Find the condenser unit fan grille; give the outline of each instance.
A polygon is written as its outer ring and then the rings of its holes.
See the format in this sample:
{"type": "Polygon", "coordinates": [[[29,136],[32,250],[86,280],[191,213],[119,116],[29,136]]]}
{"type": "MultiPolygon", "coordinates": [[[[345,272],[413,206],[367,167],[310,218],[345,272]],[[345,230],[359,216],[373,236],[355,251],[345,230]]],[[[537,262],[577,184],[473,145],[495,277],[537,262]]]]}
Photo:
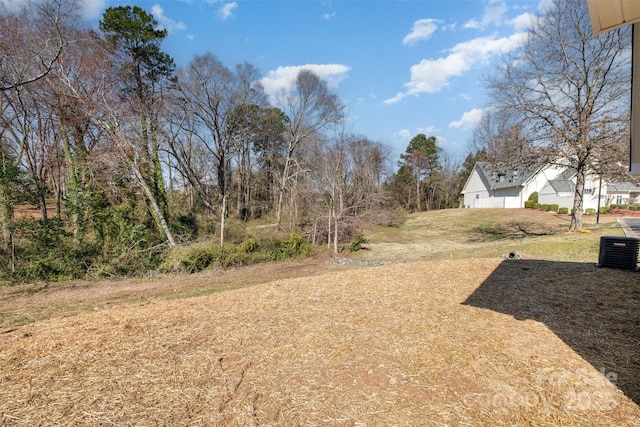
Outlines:
{"type": "Polygon", "coordinates": [[[608,236],[602,236],[600,241],[599,262],[599,266],[626,269],[636,270],[638,262],[639,240],[635,238],[608,236]]]}

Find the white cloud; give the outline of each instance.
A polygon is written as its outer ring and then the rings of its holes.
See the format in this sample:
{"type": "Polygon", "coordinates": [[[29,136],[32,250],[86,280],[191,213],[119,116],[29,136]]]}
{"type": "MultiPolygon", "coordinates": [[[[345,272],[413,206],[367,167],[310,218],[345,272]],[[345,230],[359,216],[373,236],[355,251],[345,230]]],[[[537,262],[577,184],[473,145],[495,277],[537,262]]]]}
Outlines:
{"type": "Polygon", "coordinates": [[[403,129],[395,133],[395,135],[404,140],[408,140],[410,139],[412,134],[411,133],[408,129],[403,129]]]}
{"type": "Polygon", "coordinates": [[[533,27],[537,19],[535,15],[527,13],[525,13],[515,17],[508,22],[518,31],[525,31],[533,27]]]}
{"type": "Polygon", "coordinates": [[[498,25],[502,22],[504,16],[508,9],[505,0],[491,0],[485,7],[484,12],[483,21],[482,21],[485,26],[492,23],[498,25]]]}
{"type": "Polygon", "coordinates": [[[217,14],[220,19],[225,20],[226,20],[232,17],[235,10],[238,6],[237,2],[233,1],[235,2],[226,3],[222,6],[219,9],[217,14]]]}
{"type": "Polygon", "coordinates": [[[262,78],[260,82],[264,88],[266,93],[273,98],[277,94],[283,90],[286,90],[292,87],[300,71],[305,70],[309,70],[316,74],[320,79],[326,82],[329,87],[337,87],[339,83],[347,77],[350,67],[339,64],[307,64],[298,66],[283,66],[279,67],[275,70],[270,71],[267,76],[262,78]]]}
{"type": "Polygon", "coordinates": [[[505,0],[489,0],[485,5],[482,19],[480,21],[474,18],[466,22],[463,26],[463,28],[472,29],[476,29],[485,28],[491,24],[498,25],[502,24],[504,16],[508,9],[505,0]]]}
{"type": "Polygon", "coordinates": [[[551,8],[555,7],[555,5],[554,0],[540,0],[537,8],[539,12],[544,13],[548,12],[551,8]]]}
{"type": "Polygon", "coordinates": [[[414,45],[418,42],[422,40],[428,40],[431,36],[438,28],[438,24],[443,21],[427,18],[425,19],[421,19],[415,22],[414,22],[411,33],[408,34],[403,40],[403,44],[408,45],[414,45]]]}
{"type": "Polygon", "coordinates": [[[105,6],[105,0],[84,0],[83,4],[81,8],[81,15],[84,19],[88,20],[93,19],[100,17],[103,10],[105,6]]]}
{"type": "Polygon", "coordinates": [[[428,137],[440,132],[441,130],[435,126],[433,125],[432,125],[425,128],[421,127],[417,129],[417,134],[421,134],[420,133],[424,134],[428,137]]]}
{"type": "Polygon", "coordinates": [[[448,128],[460,128],[469,129],[478,124],[480,121],[485,110],[475,108],[464,113],[460,120],[449,123],[448,128]]]}
{"type": "Polygon", "coordinates": [[[171,33],[177,31],[186,29],[186,25],[180,21],[177,22],[168,17],[164,15],[164,11],[160,5],[156,4],[151,8],[151,12],[154,17],[159,23],[160,25],[171,33]]]}
{"type": "Polygon", "coordinates": [[[446,25],[442,27],[442,31],[455,31],[457,26],[457,24],[455,21],[454,23],[447,25],[446,25]]]}
{"type": "Polygon", "coordinates": [[[481,23],[475,19],[472,19],[463,24],[463,28],[468,29],[476,29],[481,28],[481,23]]]}
{"type": "Polygon", "coordinates": [[[493,37],[477,38],[455,45],[447,56],[435,59],[425,59],[410,68],[411,77],[410,81],[404,84],[406,90],[397,94],[393,97],[384,101],[387,105],[396,103],[410,95],[416,96],[422,93],[437,93],[449,85],[449,80],[454,77],[459,76],[470,70],[476,64],[485,63],[494,56],[507,53],[521,46],[527,38],[527,33],[517,33],[510,36],[497,39],[493,37]]]}
{"type": "Polygon", "coordinates": [[[324,20],[328,20],[334,17],[337,14],[334,12],[330,13],[323,13],[321,16],[322,19],[324,20]]]}
{"type": "MultiPolygon", "coordinates": [[[[100,17],[105,5],[105,0],[80,0],[80,6],[78,9],[79,16],[83,19],[88,20],[100,17]]],[[[17,12],[29,4],[29,0],[0,0],[0,10],[5,10],[11,13],[17,12]]],[[[35,0],[39,2],[44,0],[35,0]]]]}

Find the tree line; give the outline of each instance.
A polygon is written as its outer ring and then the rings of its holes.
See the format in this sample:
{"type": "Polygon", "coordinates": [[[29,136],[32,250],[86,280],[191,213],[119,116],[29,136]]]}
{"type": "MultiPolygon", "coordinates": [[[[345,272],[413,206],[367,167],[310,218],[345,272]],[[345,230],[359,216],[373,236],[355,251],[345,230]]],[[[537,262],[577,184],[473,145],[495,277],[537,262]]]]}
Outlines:
{"type": "Polygon", "coordinates": [[[458,206],[458,168],[450,161],[444,161],[434,137],[415,136],[394,173],[388,146],[345,131],[345,105],[313,71],[301,70],[291,88],[283,89],[272,104],[259,83],[260,71],[248,62],[229,68],[212,53],[194,56],[188,65],[179,68],[161,46],[167,35],[151,14],[138,6],[119,6],[106,9],[96,30],[79,27],[76,1],[50,0],[30,3],[19,10],[0,10],[0,221],[2,225],[1,270],[5,278],[31,280],[139,273],[155,268],[169,249],[201,239],[215,240],[221,247],[245,238],[248,234],[235,232],[257,222],[272,225],[275,232],[297,232],[314,245],[327,244],[336,253],[365,227],[397,223],[401,211],[417,211],[458,206]],[[39,207],[38,219],[17,215],[16,208],[31,205],[39,207]]]}
{"type": "Polygon", "coordinates": [[[302,241],[315,246],[325,245],[335,254],[370,226],[397,224],[406,212],[459,207],[459,194],[476,161],[486,161],[498,168],[508,165],[559,164],[574,170],[576,181],[571,230],[581,230],[585,175],[595,173],[609,180],[627,180],[629,138],[630,34],[629,27],[593,36],[586,3],[580,0],[553,1],[544,13],[533,20],[522,49],[502,62],[486,80],[491,102],[473,135],[470,152],[462,164],[446,154],[433,136],[415,135],[395,165],[388,146],[345,131],[346,109],[341,99],[311,70],[301,70],[292,86],[269,98],[260,84],[260,70],[246,62],[229,68],[212,53],[194,56],[187,65],[179,68],[161,46],[167,35],[150,13],[134,5],[107,8],[96,30],[79,26],[77,0],[44,0],[26,3],[16,11],[0,3],[0,222],[2,226],[0,276],[14,280],[52,280],[75,277],[138,274],[157,268],[172,249],[198,241],[215,241],[219,248],[244,242],[244,249],[257,247],[250,229],[267,229],[298,248],[302,241]],[[25,205],[39,208],[37,219],[19,214],[25,205]]]}

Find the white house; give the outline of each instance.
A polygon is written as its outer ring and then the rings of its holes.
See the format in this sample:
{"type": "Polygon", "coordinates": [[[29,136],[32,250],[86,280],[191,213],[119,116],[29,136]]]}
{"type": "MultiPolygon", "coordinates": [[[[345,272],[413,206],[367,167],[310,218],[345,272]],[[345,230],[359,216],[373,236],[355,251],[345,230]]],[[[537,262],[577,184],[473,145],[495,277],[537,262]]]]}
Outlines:
{"type": "MultiPolygon", "coordinates": [[[[560,207],[572,208],[575,189],[575,173],[571,170],[561,166],[540,166],[525,168],[493,168],[487,162],[478,162],[474,167],[462,190],[464,207],[473,208],[523,208],[531,193],[538,192],[538,204],[556,204],[560,207]]],[[[624,204],[631,204],[640,202],[640,187],[629,183],[602,183],[602,188],[598,175],[587,175],[585,182],[584,201],[583,205],[584,209],[590,208],[597,209],[598,205],[598,193],[601,197],[600,207],[613,203],[624,204]]]]}
{"type": "Polygon", "coordinates": [[[640,186],[635,185],[627,182],[622,183],[613,183],[608,185],[607,190],[607,204],[617,204],[619,205],[624,204],[629,205],[636,204],[640,204],[640,186]]]}
{"type": "Polygon", "coordinates": [[[556,167],[542,167],[538,166],[522,168],[502,168],[498,170],[491,168],[487,162],[478,162],[474,167],[462,190],[464,207],[473,208],[521,208],[533,192],[539,192],[548,181],[558,176],[562,170],[556,167]]]}

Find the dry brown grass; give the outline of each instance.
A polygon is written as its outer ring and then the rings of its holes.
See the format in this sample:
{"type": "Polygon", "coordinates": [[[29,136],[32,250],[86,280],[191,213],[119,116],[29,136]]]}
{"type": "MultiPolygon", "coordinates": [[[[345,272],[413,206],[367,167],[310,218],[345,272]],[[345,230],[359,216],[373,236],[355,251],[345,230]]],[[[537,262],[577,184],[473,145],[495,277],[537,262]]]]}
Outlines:
{"type": "Polygon", "coordinates": [[[0,425],[336,425],[358,426],[397,425],[429,425],[640,426],[640,359],[640,286],[638,273],[598,269],[593,264],[475,258],[464,260],[440,260],[362,268],[303,278],[287,278],[247,288],[178,300],[157,299],[5,329],[0,338],[0,425]]]}

